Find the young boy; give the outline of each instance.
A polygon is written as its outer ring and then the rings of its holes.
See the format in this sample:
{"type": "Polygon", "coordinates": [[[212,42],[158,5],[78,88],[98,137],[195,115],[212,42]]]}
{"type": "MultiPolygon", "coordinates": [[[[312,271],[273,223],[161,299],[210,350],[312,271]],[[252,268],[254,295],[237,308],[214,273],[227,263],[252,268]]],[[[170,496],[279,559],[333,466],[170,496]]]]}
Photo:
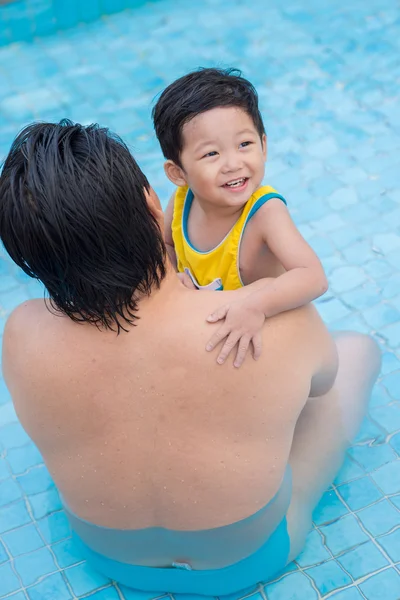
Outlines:
{"type": "Polygon", "coordinates": [[[257,91],[235,68],[226,70],[207,68],[190,73],[175,81],[163,91],[153,110],[155,131],[166,159],[165,170],[167,176],[177,187],[165,212],[166,242],[169,256],[175,267],[199,289],[234,289],[261,279],[266,284],[241,301],[220,307],[207,318],[208,322],[225,321],[206,345],[209,352],[225,339],[217,363],[223,364],[231,351],[238,344],[234,365],[240,367],[251,342],[255,360],[261,353],[261,328],[268,317],[307,304],[327,291],[327,281],[319,259],[300,234],[290,217],[284,198],[269,186],[262,186],[267,152],[265,129],[259,109],[257,91]]]}

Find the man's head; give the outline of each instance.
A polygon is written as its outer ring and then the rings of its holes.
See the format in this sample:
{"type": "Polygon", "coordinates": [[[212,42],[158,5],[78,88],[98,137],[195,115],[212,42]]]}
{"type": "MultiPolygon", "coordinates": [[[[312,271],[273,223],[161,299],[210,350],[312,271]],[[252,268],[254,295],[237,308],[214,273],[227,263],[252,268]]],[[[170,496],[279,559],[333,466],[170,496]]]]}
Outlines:
{"type": "Polygon", "coordinates": [[[133,323],[136,317],[138,295],[151,293],[153,286],[159,286],[165,274],[165,248],[160,228],[157,200],[146,178],[121,139],[97,125],[84,126],[65,120],[58,124],[40,123],[29,125],[15,139],[0,175],[0,238],[11,257],[28,275],[43,282],[55,307],[75,321],[85,321],[118,331],[133,323]]]}
{"type": "Polygon", "coordinates": [[[166,159],[165,168],[167,176],[177,185],[188,185],[197,197],[207,199],[216,204],[242,204],[257,188],[263,179],[266,154],[266,143],[265,130],[259,109],[257,92],[251,83],[242,77],[238,70],[208,68],[198,70],[182,77],[171,84],[161,94],[152,112],[156,134],[166,159]]]}

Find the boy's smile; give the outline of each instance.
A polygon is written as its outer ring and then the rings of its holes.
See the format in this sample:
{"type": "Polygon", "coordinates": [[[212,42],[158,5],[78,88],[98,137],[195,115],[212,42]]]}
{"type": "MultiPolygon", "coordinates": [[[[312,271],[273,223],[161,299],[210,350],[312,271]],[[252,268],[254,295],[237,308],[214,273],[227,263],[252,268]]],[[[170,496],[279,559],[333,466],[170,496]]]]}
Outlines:
{"type": "Polygon", "coordinates": [[[184,125],[182,133],[183,147],[181,154],[182,174],[197,200],[205,208],[210,205],[214,207],[243,206],[261,184],[264,175],[266,154],[266,139],[264,135],[261,140],[250,116],[242,108],[232,107],[218,107],[199,114],[184,125]]]}

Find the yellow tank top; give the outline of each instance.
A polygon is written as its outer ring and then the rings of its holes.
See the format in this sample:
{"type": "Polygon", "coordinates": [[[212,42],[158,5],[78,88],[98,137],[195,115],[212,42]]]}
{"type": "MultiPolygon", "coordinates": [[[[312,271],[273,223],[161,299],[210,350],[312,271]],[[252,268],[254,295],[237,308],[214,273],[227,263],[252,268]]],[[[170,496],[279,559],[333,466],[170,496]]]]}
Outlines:
{"type": "Polygon", "coordinates": [[[233,290],[243,286],[239,269],[239,253],[242,236],[248,222],[261,206],[271,198],[278,198],[286,204],[285,199],[269,186],[260,187],[250,198],[245,205],[240,216],[230,231],[216,247],[209,251],[203,252],[196,249],[191,243],[188,236],[187,226],[188,218],[193,200],[193,192],[186,186],[177,188],[175,195],[172,225],[172,233],[177,259],[178,272],[188,272],[196,287],[217,290],[233,290]]]}

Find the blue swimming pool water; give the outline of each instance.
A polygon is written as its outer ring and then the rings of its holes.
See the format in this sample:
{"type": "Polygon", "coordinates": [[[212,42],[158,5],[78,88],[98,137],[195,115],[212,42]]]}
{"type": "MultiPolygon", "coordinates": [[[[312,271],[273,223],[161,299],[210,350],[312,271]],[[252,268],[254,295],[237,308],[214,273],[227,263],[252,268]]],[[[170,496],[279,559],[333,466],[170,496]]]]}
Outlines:
{"type": "MultiPolygon", "coordinates": [[[[383,347],[383,373],[372,397],[369,414],[332,489],[325,494],[314,516],[314,525],[303,554],[277,581],[246,591],[253,600],[361,600],[400,600],[400,323],[400,12],[397,0],[301,0],[254,0],[250,3],[245,0],[160,0],[137,3],[135,8],[63,31],[30,43],[20,42],[0,48],[0,156],[4,156],[18,128],[34,119],[55,120],[66,117],[86,123],[98,120],[126,138],[164,203],[172,190],[162,171],[162,158],[151,128],[150,109],[153,98],[170,80],[199,65],[238,65],[259,89],[269,140],[268,181],[283,193],[301,230],[322,258],[330,280],[330,291],[317,305],[324,319],[334,330],[347,328],[372,333],[383,347]]],[[[59,498],[39,454],[19,425],[4,383],[0,377],[0,598],[43,600],[90,598],[97,600],[149,600],[164,593],[145,594],[117,587],[87,566],[74,548],[59,498]]],[[[0,337],[8,314],[19,302],[42,293],[41,287],[16,269],[0,249],[0,337]]],[[[4,33],[4,7],[0,9],[0,39],[4,33]]],[[[45,0],[25,0],[38,8],[45,0]]],[[[82,6],[105,6],[98,2],[81,2],[82,6]]],[[[186,595],[176,600],[194,600],[186,595]]]]}

